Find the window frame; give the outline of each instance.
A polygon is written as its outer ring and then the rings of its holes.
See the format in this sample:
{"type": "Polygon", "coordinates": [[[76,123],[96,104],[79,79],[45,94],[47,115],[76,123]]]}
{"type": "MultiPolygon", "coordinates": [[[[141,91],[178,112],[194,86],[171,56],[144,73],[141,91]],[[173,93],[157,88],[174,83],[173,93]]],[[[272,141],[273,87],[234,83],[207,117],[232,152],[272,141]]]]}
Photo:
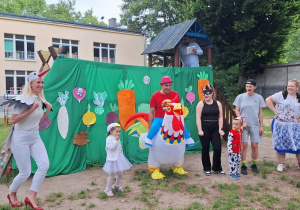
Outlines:
{"type": "Polygon", "coordinates": [[[52,38],[52,46],[55,47],[57,47],[53,45],[57,45],[60,47],[58,48],[63,47],[69,46],[68,47],[68,54],[70,54],[66,57],[72,58],[79,59],[79,41],[77,40],[72,40],[56,38],[52,38]],[[73,47],[77,47],[77,57],[73,57],[72,51],[73,47]],[[59,40],[59,42],[55,41],[58,40],[59,40]],[[69,42],[66,42],[67,41],[69,42]]]}
{"type": "Polygon", "coordinates": [[[111,63],[116,64],[117,59],[116,58],[117,45],[116,44],[112,44],[104,43],[93,42],[93,50],[98,50],[99,56],[100,57],[95,57],[95,52],[94,55],[94,61],[99,62],[103,62],[102,51],[103,49],[107,49],[108,58],[107,56],[108,62],[106,63],[111,63]],[[114,58],[110,58],[110,51],[113,50],[114,52],[114,58]],[[111,59],[114,59],[114,62],[111,62],[111,59]],[[107,45],[108,46],[103,46],[103,45],[107,45]],[[114,45],[114,47],[111,46],[114,45]]]}
{"type": "Polygon", "coordinates": [[[28,81],[28,76],[32,71],[13,70],[5,70],[5,93],[8,94],[21,94],[22,87],[17,87],[17,78],[24,78],[25,80],[24,87],[28,81]],[[7,90],[7,77],[13,78],[13,87],[9,87],[11,88],[7,90]],[[13,74],[8,73],[8,71],[13,72],[13,74]],[[24,72],[24,74],[17,74],[21,72],[24,72]],[[10,89],[13,88],[13,90],[10,89]],[[12,91],[14,92],[11,92],[12,91]]]}
{"type": "Polygon", "coordinates": [[[4,45],[5,43],[5,41],[12,41],[12,57],[10,56],[8,56],[5,54],[10,52],[6,52],[5,45],[4,47],[4,58],[7,60],[29,61],[36,61],[36,57],[35,53],[36,49],[35,36],[26,35],[14,34],[4,33],[4,45]],[[17,41],[23,41],[24,51],[17,51],[17,41]],[[29,51],[28,50],[28,43],[32,43],[33,45],[33,52],[29,51]],[[5,37],[7,35],[12,35],[12,38],[5,37]],[[17,37],[19,36],[23,36],[23,39],[17,37]],[[33,39],[30,39],[30,37],[33,37],[33,39]],[[30,56],[33,59],[29,59],[30,56]],[[21,52],[23,52],[23,56],[22,54],[21,52]],[[17,56],[18,54],[19,56],[19,57],[17,56]]]}

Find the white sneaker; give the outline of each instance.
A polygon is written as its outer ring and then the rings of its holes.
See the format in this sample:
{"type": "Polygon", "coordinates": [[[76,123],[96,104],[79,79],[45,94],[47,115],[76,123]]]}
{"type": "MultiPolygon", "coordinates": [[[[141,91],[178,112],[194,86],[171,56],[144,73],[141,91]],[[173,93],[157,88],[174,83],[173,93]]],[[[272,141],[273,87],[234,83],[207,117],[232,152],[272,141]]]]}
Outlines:
{"type": "Polygon", "coordinates": [[[282,164],[278,164],[277,169],[277,171],[282,172],[284,167],[284,165],[282,164]]]}

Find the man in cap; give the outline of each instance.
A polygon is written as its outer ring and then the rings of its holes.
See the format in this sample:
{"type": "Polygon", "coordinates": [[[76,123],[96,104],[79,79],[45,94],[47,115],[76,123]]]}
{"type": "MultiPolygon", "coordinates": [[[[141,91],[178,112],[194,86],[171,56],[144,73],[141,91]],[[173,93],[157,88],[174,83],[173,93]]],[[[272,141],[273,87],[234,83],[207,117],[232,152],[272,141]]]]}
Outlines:
{"type": "Polygon", "coordinates": [[[203,54],[203,50],[200,47],[196,42],[191,42],[189,36],[185,35],[182,42],[179,46],[180,55],[180,59],[182,63],[182,67],[199,67],[199,60],[198,56],[203,54]]]}
{"type": "Polygon", "coordinates": [[[150,103],[150,109],[148,121],[149,123],[149,132],[147,138],[145,142],[146,145],[151,147],[152,145],[152,140],[153,138],[157,133],[162,124],[163,119],[165,114],[165,110],[163,109],[163,105],[170,102],[173,99],[177,96],[179,98],[178,92],[171,90],[172,84],[173,82],[169,76],[163,76],[161,79],[160,86],[161,84],[162,89],[154,93],[151,98],[150,103]]]}
{"type": "Polygon", "coordinates": [[[238,117],[243,117],[243,122],[244,120],[243,127],[242,142],[241,163],[242,161],[241,172],[243,174],[247,174],[246,157],[248,145],[248,140],[250,135],[252,153],[252,159],[251,170],[255,173],[260,173],[257,167],[258,149],[258,143],[262,142],[262,136],[264,131],[263,128],[263,115],[262,108],[266,106],[265,102],[262,96],[261,96],[253,91],[257,88],[255,79],[248,79],[246,82],[246,93],[238,95],[233,103],[236,107],[236,113],[238,117]]]}

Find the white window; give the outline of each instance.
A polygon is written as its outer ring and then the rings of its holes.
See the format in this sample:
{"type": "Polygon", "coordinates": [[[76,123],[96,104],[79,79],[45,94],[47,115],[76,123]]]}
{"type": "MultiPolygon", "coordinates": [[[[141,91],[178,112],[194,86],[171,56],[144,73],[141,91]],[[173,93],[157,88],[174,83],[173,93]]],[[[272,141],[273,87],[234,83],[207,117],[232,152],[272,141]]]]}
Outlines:
{"type": "Polygon", "coordinates": [[[5,70],[6,84],[6,94],[21,94],[21,92],[24,86],[27,82],[27,76],[33,71],[27,71],[9,70],[5,70]]]}
{"type": "Polygon", "coordinates": [[[73,40],[59,39],[53,38],[52,41],[52,46],[58,48],[63,47],[65,48],[65,52],[64,53],[67,57],[74,58],[79,58],[78,56],[79,48],[78,41],[73,40]]]}
{"type": "Polygon", "coordinates": [[[20,35],[10,34],[4,34],[5,52],[5,57],[6,59],[23,60],[35,60],[35,37],[33,36],[20,35]]]}
{"type": "Polygon", "coordinates": [[[116,63],[116,45],[114,44],[95,43],[94,43],[94,61],[109,63],[116,63]]]}

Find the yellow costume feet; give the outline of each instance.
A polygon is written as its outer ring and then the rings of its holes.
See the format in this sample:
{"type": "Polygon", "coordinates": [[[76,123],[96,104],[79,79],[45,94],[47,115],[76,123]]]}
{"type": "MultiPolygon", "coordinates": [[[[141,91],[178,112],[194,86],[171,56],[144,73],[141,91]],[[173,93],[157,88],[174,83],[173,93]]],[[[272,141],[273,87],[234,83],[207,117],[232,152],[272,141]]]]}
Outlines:
{"type": "Polygon", "coordinates": [[[178,166],[172,166],[173,173],[175,173],[181,175],[189,173],[185,171],[184,172],[184,168],[183,170],[182,165],[178,166]]]}
{"type": "Polygon", "coordinates": [[[149,165],[148,164],[148,168],[151,174],[151,178],[154,179],[161,179],[165,177],[160,171],[161,170],[157,167],[152,167],[149,165]]]}

